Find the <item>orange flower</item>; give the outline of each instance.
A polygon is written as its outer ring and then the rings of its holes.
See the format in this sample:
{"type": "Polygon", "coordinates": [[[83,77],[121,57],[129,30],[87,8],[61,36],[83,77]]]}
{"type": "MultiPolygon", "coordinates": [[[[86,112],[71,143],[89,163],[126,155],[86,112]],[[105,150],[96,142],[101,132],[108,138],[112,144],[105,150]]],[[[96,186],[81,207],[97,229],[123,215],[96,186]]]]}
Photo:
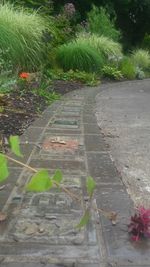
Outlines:
{"type": "Polygon", "coordinates": [[[23,79],[27,79],[29,77],[29,73],[25,72],[23,72],[19,74],[19,77],[23,79]]]}

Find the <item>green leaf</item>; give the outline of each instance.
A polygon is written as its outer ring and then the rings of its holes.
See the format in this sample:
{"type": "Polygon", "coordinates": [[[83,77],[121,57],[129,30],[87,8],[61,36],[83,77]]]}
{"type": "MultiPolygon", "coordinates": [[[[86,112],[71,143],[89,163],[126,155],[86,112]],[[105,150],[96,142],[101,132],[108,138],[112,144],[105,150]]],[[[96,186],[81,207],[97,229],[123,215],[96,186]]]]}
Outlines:
{"type": "Polygon", "coordinates": [[[92,197],[94,190],[96,186],[96,184],[92,177],[89,176],[87,179],[86,183],[87,191],[89,196],[92,197]]]}
{"type": "Polygon", "coordinates": [[[79,223],[76,227],[79,228],[81,228],[85,226],[89,221],[91,215],[90,214],[89,210],[87,209],[84,214],[79,223]]]}
{"type": "Polygon", "coordinates": [[[23,157],[23,155],[21,153],[20,148],[20,144],[19,137],[17,136],[10,136],[9,141],[11,149],[14,154],[18,156],[23,157]]]}
{"type": "Polygon", "coordinates": [[[4,180],[8,177],[9,173],[7,165],[7,160],[3,154],[0,154],[0,182],[4,180]]]}
{"type": "Polygon", "coordinates": [[[53,187],[53,183],[51,179],[50,178],[48,171],[43,169],[43,170],[38,171],[35,175],[33,175],[30,181],[27,185],[26,189],[29,191],[40,192],[47,191],[53,187]]]}
{"type": "Polygon", "coordinates": [[[60,170],[56,170],[54,175],[52,179],[57,183],[59,184],[62,180],[63,176],[62,178],[62,172],[60,170]]]}

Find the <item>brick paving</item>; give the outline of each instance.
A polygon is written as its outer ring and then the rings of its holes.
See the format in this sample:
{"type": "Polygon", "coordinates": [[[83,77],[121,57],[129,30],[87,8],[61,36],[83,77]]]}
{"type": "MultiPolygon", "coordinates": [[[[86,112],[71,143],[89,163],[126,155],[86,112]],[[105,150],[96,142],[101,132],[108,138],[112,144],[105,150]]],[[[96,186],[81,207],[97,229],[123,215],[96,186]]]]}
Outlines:
{"type": "MultiPolygon", "coordinates": [[[[7,222],[0,224],[0,267],[40,267],[44,266],[49,267],[142,267],[150,266],[150,243],[143,241],[137,244],[131,243],[127,231],[127,224],[133,208],[133,204],[128,195],[117,170],[111,159],[108,146],[104,141],[103,135],[97,125],[95,114],[95,97],[103,88],[103,85],[99,88],[89,88],[72,92],[66,95],[60,100],[51,105],[36,122],[29,127],[21,138],[21,145],[24,156],[23,161],[36,169],[47,168],[52,175],[56,169],[61,169],[64,177],[63,183],[67,187],[81,195],[84,203],[86,178],[89,174],[94,178],[97,184],[94,200],[95,205],[102,209],[118,211],[118,222],[116,226],[112,226],[111,222],[101,215],[93,212],[91,221],[85,229],[77,230],[74,226],[78,223],[83,210],[65,194],[53,188],[50,192],[38,193],[27,193],[25,190],[25,184],[29,181],[31,174],[27,169],[18,167],[15,163],[10,163],[10,176],[6,183],[8,184],[0,193],[0,206],[1,210],[8,213],[8,217],[7,222]]],[[[108,89],[105,85],[104,89],[108,89]]]]}

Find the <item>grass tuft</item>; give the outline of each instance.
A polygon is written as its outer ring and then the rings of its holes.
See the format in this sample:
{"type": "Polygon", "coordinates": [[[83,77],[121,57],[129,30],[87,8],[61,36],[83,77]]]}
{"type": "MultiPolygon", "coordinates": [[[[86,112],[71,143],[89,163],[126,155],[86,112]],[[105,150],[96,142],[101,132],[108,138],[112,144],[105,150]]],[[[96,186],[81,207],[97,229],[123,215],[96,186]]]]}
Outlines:
{"type": "Polygon", "coordinates": [[[7,56],[6,60],[10,60],[15,68],[33,69],[37,67],[41,63],[43,56],[44,47],[42,39],[42,35],[46,28],[45,21],[42,17],[35,12],[30,13],[26,10],[22,8],[17,9],[12,5],[7,3],[5,4],[0,4],[0,49],[3,51],[7,50],[7,56]]]}
{"type": "Polygon", "coordinates": [[[79,34],[76,41],[78,42],[76,43],[85,43],[90,46],[97,50],[97,51],[102,58],[102,56],[104,57],[106,61],[113,60],[113,59],[118,61],[122,56],[122,49],[121,45],[117,42],[113,41],[113,40],[103,36],[99,36],[95,34],[92,34],[83,33],[79,34]]]}
{"type": "Polygon", "coordinates": [[[74,41],[67,44],[63,45],[58,48],[56,57],[59,65],[65,71],[67,71],[71,69],[73,70],[77,70],[89,72],[98,72],[102,66],[103,65],[103,61],[101,57],[98,54],[95,49],[91,47],[87,44],[74,41]]]}
{"type": "Polygon", "coordinates": [[[134,51],[133,52],[132,57],[133,61],[137,67],[138,67],[143,70],[145,70],[149,68],[150,66],[150,53],[147,51],[143,49],[139,49],[134,51]]]}

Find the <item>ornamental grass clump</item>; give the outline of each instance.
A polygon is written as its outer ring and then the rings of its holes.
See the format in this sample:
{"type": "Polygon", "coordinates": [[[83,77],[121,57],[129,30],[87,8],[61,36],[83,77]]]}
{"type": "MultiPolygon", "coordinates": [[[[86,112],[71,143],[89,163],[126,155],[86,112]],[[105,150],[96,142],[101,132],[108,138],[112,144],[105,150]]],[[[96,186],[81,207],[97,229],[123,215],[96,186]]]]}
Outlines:
{"type": "Polygon", "coordinates": [[[130,57],[123,57],[123,58],[119,64],[119,68],[124,77],[124,78],[131,79],[131,80],[136,78],[136,67],[133,61],[130,57]]]}
{"type": "Polygon", "coordinates": [[[77,70],[89,72],[98,72],[102,66],[103,64],[103,60],[98,54],[96,50],[85,43],[81,43],[74,41],[67,44],[61,46],[57,49],[56,58],[57,61],[60,67],[63,68],[64,71],[67,71],[71,69],[73,70],[77,70]]]}
{"type": "Polygon", "coordinates": [[[99,36],[95,34],[80,33],[77,37],[76,42],[79,43],[85,43],[88,45],[89,45],[95,49],[101,57],[103,56],[107,62],[110,61],[117,61],[117,62],[121,59],[123,55],[122,52],[122,48],[120,43],[116,42],[109,38],[104,36],[99,36]]]}
{"type": "Polygon", "coordinates": [[[45,21],[42,17],[35,12],[30,13],[26,10],[22,8],[19,9],[10,4],[0,4],[0,50],[8,50],[7,57],[5,60],[10,60],[12,63],[14,68],[25,69],[32,69],[36,68],[40,64],[43,59],[44,45],[42,39],[43,32],[46,30],[46,26],[45,21]]]}
{"type": "Polygon", "coordinates": [[[135,50],[132,55],[132,59],[136,66],[143,70],[148,70],[146,69],[150,68],[150,54],[147,50],[139,49],[137,50],[135,50]]]}

